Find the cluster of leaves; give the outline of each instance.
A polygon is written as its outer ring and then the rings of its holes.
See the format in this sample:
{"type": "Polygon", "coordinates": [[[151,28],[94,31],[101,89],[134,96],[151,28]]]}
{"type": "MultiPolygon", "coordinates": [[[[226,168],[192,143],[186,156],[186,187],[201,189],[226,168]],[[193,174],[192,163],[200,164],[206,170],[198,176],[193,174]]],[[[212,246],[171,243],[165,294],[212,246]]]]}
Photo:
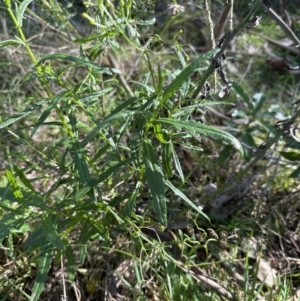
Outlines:
{"type": "MultiPolygon", "coordinates": [[[[174,209],[168,207],[168,200],[177,198],[182,200],[185,207],[193,211],[193,216],[208,218],[204,212],[190,199],[182,188],[187,179],[184,168],[176,150],[176,146],[201,152],[200,146],[190,144],[191,140],[201,143],[203,136],[212,139],[215,144],[227,146],[225,150],[229,155],[232,146],[244,155],[242,144],[235,136],[212,125],[193,120],[195,109],[203,113],[206,108],[219,105],[235,105],[230,101],[226,101],[215,95],[213,100],[203,100],[194,92],[202,89],[203,84],[213,74],[216,60],[220,57],[226,46],[210,50],[189,63],[185,52],[176,41],[174,49],[181,66],[176,70],[161,65],[151,50],[159,40],[158,36],[148,36],[149,42],[143,45],[141,35],[144,27],[154,25],[155,19],[145,19],[145,14],[138,14],[140,4],[134,1],[124,1],[117,7],[89,2],[90,8],[83,14],[96,31],[82,38],[76,33],[74,42],[78,45],[79,52],[78,56],[58,52],[46,55],[38,60],[23,31],[25,12],[32,13],[29,8],[32,0],[26,0],[17,5],[16,1],[5,0],[6,10],[16,28],[18,37],[0,42],[0,47],[13,47],[22,46],[34,65],[20,83],[20,89],[33,82],[41,92],[42,99],[33,95],[24,102],[30,104],[21,111],[5,119],[0,125],[0,129],[9,128],[8,132],[20,146],[20,151],[8,156],[5,175],[2,179],[1,198],[0,242],[11,251],[10,257],[14,258],[11,241],[15,233],[30,233],[24,244],[25,251],[36,255],[31,262],[39,267],[29,300],[38,300],[42,292],[52,261],[65,257],[69,281],[75,280],[77,267],[82,266],[87,257],[87,242],[97,237],[103,244],[103,249],[110,249],[113,239],[112,231],[136,237],[142,236],[140,228],[146,226],[166,226],[174,209]],[[129,86],[119,67],[113,64],[113,57],[120,58],[125,51],[133,51],[142,57],[147,67],[129,86]],[[145,203],[143,214],[138,212],[137,207],[145,203]],[[110,61],[110,66],[96,62],[106,60],[110,61]],[[200,80],[191,79],[194,74],[200,74],[200,80]],[[26,129],[25,139],[20,133],[26,129]]],[[[261,93],[254,94],[252,101],[238,84],[233,84],[233,92],[243,100],[249,110],[236,110],[236,115],[250,115],[249,127],[241,136],[241,141],[255,148],[256,144],[252,134],[258,129],[250,125],[260,112],[265,100],[261,93]]],[[[256,1],[235,34],[246,25],[261,1],[256,1]]],[[[280,135],[276,136],[262,151],[257,162],[280,135]]],[[[267,130],[259,134],[268,133],[272,127],[270,123],[265,125],[267,130]]],[[[247,151],[246,159],[250,160],[253,154],[247,151]]],[[[240,178],[248,172],[250,167],[242,172],[240,178]]],[[[55,7],[60,7],[58,3],[50,3],[55,7]]]]}

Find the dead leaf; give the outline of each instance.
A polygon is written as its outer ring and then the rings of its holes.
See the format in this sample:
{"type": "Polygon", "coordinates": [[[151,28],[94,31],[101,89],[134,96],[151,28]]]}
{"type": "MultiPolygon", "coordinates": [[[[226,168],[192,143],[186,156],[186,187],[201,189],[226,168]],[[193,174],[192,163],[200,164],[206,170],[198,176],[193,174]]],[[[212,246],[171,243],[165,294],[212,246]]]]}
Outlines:
{"type": "Polygon", "coordinates": [[[258,262],[258,272],[257,277],[258,279],[269,287],[274,287],[276,284],[277,277],[276,279],[276,277],[277,271],[271,267],[271,264],[267,261],[265,259],[261,258],[258,262]]]}

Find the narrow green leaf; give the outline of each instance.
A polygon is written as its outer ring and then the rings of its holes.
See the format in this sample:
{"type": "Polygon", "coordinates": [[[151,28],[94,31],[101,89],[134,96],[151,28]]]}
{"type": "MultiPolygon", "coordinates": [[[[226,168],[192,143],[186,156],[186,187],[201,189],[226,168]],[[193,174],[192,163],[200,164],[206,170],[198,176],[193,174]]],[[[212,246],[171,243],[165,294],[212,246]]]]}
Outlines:
{"type": "Polygon", "coordinates": [[[120,205],[124,201],[129,199],[132,193],[128,193],[123,195],[118,195],[110,200],[109,202],[109,206],[111,207],[115,207],[120,205]]]}
{"type": "Polygon", "coordinates": [[[164,174],[166,178],[171,177],[173,176],[172,159],[172,148],[171,141],[170,143],[162,144],[162,160],[163,174],[164,174]]]}
{"type": "Polygon", "coordinates": [[[15,35],[14,38],[21,43],[25,45],[26,45],[23,41],[19,36],[15,35]]]}
{"type": "MultiPolygon", "coordinates": [[[[106,40],[107,38],[116,36],[118,34],[114,31],[107,31],[101,34],[99,33],[92,34],[86,37],[80,38],[73,40],[73,42],[75,42],[81,45],[91,41],[97,41],[101,42],[106,40]]],[[[103,45],[100,43],[99,44],[93,45],[93,47],[91,49],[99,48],[103,45]]]]}
{"type": "Polygon", "coordinates": [[[85,151],[82,147],[81,149],[79,143],[80,142],[74,141],[72,149],[73,149],[75,162],[75,167],[77,171],[80,178],[81,183],[84,184],[89,183],[90,179],[90,174],[87,162],[86,161],[85,155],[85,151]]]}
{"type": "Polygon", "coordinates": [[[21,200],[23,199],[23,195],[19,186],[12,170],[10,166],[8,167],[7,167],[5,171],[6,171],[6,177],[9,183],[11,189],[13,193],[16,198],[17,199],[21,200]]]}
{"type": "Polygon", "coordinates": [[[100,183],[107,179],[109,177],[121,168],[125,166],[136,159],[137,158],[133,157],[123,161],[109,168],[105,171],[99,176],[92,180],[75,194],[75,200],[79,200],[84,196],[92,189],[100,183]]]}
{"type": "Polygon", "coordinates": [[[109,87],[109,88],[104,89],[100,91],[93,93],[91,93],[82,97],[79,99],[81,102],[85,102],[91,99],[97,99],[101,96],[102,96],[107,93],[114,89],[113,87],[109,87]]]}
{"type": "Polygon", "coordinates": [[[300,161],[300,153],[298,152],[279,152],[282,157],[290,161],[300,161]]]}
{"type": "Polygon", "coordinates": [[[108,117],[108,118],[118,114],[118,113],[122,111],[127,107],[130,105],[131,105],[137,100],[139,99],[136,97],[132,97],[130,98],[129,99],[125,101],[121,104],[115,109],[114,109],[108,117]]]}
{"type": "Polygon", "coordinates": [[[154,18],[147,20],[135,20],[136,24],[143,26],[145,26],[154,25],[156,21],[156,19],[154,18]]]}
{"type": "Polygon", "coordinates": [[[191,111],[192,109],[199,108],[197,109],[202,108],[209,107],[217,105],[226,105],[235,106],[235,104],[230,102],[222,101],[216,101],[210,100],[212,101],[206,101],[202,100],[202,101],[195,104],[183,107],[177,110],[172,116],[174,117],[182,115],[182,112],[191,111]]]}
{"type": "Polygon", "coordinates": [[[242,132],[241,141],[250,146],[255,148],[256,146],[256,142],[255,144],[254,138],[251,132],[250,134],[249,131],[245,131],[243,134],[242,132]]]}
{"type": "Polygon", "coordinates": [[[67,266],[68,280],[73,281],[75,280],[76,272],[76,263],[73,251],[71,246],[69,244],[67,247],[66,245],[66,250],[67,266]]]}
{"type": "Polygon", "coordinates": [[[162,128],[160,124],[155,124],[154,127],[154,132],[156,136],[157,139],[163,144],[167,144],[170,140],[170,138],[168,134],[162,130],[162,128]]]}
{"type": "Polygon", "coordinates": [[[145,140],[143,143],[143,157],[145,165],[145,171],[148,183],[153,200],[154,204],[154,208],[159,221],[164,225],[168,224],[167,223],[167,212],[165,194],[165,190],[164,179],[162,171],[153,148],[149,140],[145,140]]]}
{"type": "Polygon", "coordinates": [[[119,62],[120,58],[119,53],[121,49],[120,44],[115,40],[117,39],[108,38],[107,41],[108,45],[109,43],[110,48],[113,52],[119,62]]]}
{"type": "Polygon", "coordinates": [[[24,2],[23,0],[16,11],[16,14],[18,22],[20,27],[22,27],[22,24],[25,11],[28,6],[33,0],[24,0],[24,2]]]}
{"type": "Polygon", "coordinates": [[[266,100],[266,98],[264,94],[262,93],[256,93],[253,95],[253,99],[252,103],[254,108],[252,114],[252,118],[260,111],[262,107],[266,100]]]}
{"type": "Polygon", "coordinates": [[[18,114],[13,116],[2,123],[0,123],[0,129],[6,127],[11,124],[26,116],[32,112],[40,108],[43,104],[47,102],[47,99],[45,99],[40,102],[36,104],[31,105],[23,111],[22,112],[18,114]]]}
{"type": "Polygon", "coordinates": [[[41,294],[43,290],[45,282],[47,278],[49,270],[51,266],[51,263],[53,255],[53,250],[50,250],[50,246],[45,239],[41,247],[41,251],[39,255],[38,269],[31,295],[30,301],[38,301],[41,294]]]}
{"type": "MultiPolygon", "coordinates": [[[[0,223],[1,228],[0,229],[0,244],[4,243],[3,242],[5,238],[6,239],[8,235],[9,235],[12,228],[13,228],[13,224],[8,218],[8,224],[3,223],[7,220],[7,217],[4,221],[4,218],[1,218],[0,223]]],[[[13,217],[10,216],[10,217],[13,221],[13,217]]]]}
{"type": "Polygon", "coordinates": [[[176,128],[180,129],[184,128],[186,131],[191,132],[196,132],[208,137],[221,140],[229,143],[233,145],[240,153],[243,157],[244,153],[243,148],[240,142],[234,137],[230,134],[224,131],[215,128],[211,126],[205,125],[202,123],[190,121],[185,121],[168,118],[161,118],[154,121],[153,120],[153,124],[155,124],[159,123],[175,127],[176,128]]]}
{"type": "Polygon", "coordinates": [[[113,68],[106,68],[99,65],[95,63],[93,63],[85,59],[80,58],[64,54],[60,54],[56,53],[57,54],[53,54],[47,55],[40,60],[37,65],[39,66],[48,60],[53,60],[60,59],[70,61],[75,63],[78,65],[82,65],[92,69],[96,72],[103,73],[111,75],[114,73],[118,73],[118,74],[122,73],[117,69],[113,68]]]}
{"type": "Polygon", "coordinates": [[[173,185],[171,182],[167,181],[166,180],[166,184],[175,194],[176,195],[183,199],[185,202],[200,214],[204,217],[209,220],[208,216],[199,208],[184,194],[178,189],[174,186],[173,185]]]}
{"type": "Polygon", "coordinates": [[[175,50],[180,61],[182,66],[185,67],[186,65],[186,60],[185,55],[182,50],[182,49],[178,47],[177,46],[175,50]]]}
{"type": "Polygon", "coordinates": [[[26,229],[27,223],[28,216],[16,219],[16,216],[19,214],[20,217],[22,213],[17,212],[18,211],[11,210],[12,212],[0,218],[0,245],[6,237],[11,233],[19,231],[19,233],[23,226],[23,228],[25,228],[23,232],[26,232],[30,229],[26,229]]]}
{"type": "Polygon", "coordinates": [[[0,41],[0,48],[8,46],[12,46],[21,45],[26,46],[26,45],[23,41],[15,40],[9,39],[11,40],[0,41]]]}
{"type": "Polygon", "coordinates": [[[13,168],[15,172],[18,176],[19,178],[26,187],[32,191],[34,191],[34,189],[29,180],[28,180],[23,172],[23,170],[18,167],[19,166],[13,165],[13,168]]]}
{"type": "Polygon", "coordinates": [[[184,175],[183,173],[179,159],[173,144],[171,145],[171,149],[173,156],[175,167],[179,175],[182,182],[183,184],[185,181],[184,175]]]}
{"type": "Polygon", "coordinates": [[[140,286],[144,285],[143,284],[143,277],[140,273],[141,269],[140,268],[140,264],[137,260],[133,260],[133,264],[136,277],[137,280],[137,284],[140,286]]]}
{"type": "Polygon", "coordinates": [[[65,91],[58,94],[53,98],[52,99],[48,99],[48,103],[49,101],[51,103],[49,107],[43,111],[43,112],[36,123],[34,125],[33,129],[31,133],[31,137],[35,136],[34,135],[41,125],[46,124],[45,121],[49,116],[51,113],[55,108],[58,102],[61,101],[62,98],[67,96],[69,94],[68,90],[66,93],[65,91]]]}
{"type": "Polygon", "coordinates": [[[91,225],[87,223],[84,223],[83,226],[80,236],[79,240],[80,246],[79,259],[79,266],[83,265],[87,252],[87,246],[86,248],[87,243],[91,237],[91,236],[95,234],[95,232],[93,228],[91,228],[91,225]]]}
{"type": "Polygon", "coordinates": [[[125,205],[122,210],[122,214],[126,217],[126,216],[130,216],[133,211],[134,205],[135,207],[136,200],[140,190],[141,184],[142,186],[141,182],[138,182],[135,189],[134,190],[131,194],[126,204],[125,205]]]}
{"type": "Polygon", "coordinates": [[[157,93],[159,96],[162,90],[163,84],[163,76],[162,71],[160,67],[160,65],[158,62],[158,82],[157,89],[157,93]]]}
{"type": "Polygon", "coordinates": [[[226,145],[228,146],[225,146],[223,150],[220,152],[219,153],[218,160],[219,164],[224,164],[225,161],[229,159],[232,155],[232,146],[230,145],[226,145]]]}
{"type": "Polygon", "coordinates": [[[173,80],[171,84],[167,86],[163,93],[161,104],[164,104],[165,101],[174,95],[177,90],[179,90],[183,83],[187,80],[190,75],[202,65],[208,61],[210,61],[219,50],[220,49],[212,49],[201,56],[189,65],[173,80]]]}
{"type": "Polygon", "coordinates": [[[47,211],[47,212],[51,211],[51,208],[45,204],[45,200],[44,195],[40,195],[36,192],[34,191],[30,191],[28,192],[23,192],[25,201],[28,206],[32,206],[41,208],[43,211],[47,211]]]}
{"type": "Polygon", "coordinates": [[[233,81],[232,86],[238,96],[240,96],[242,100],[246,103],[248,107],[251,111],[253,110],[253,106],[249,99],[248,95],[246,94],[244,90],[241,86],[234,82],[233,81]]]}
{"type": "Polygon", "coordinates": [[[136,27],[131,26],[130,23],[127,23],[127,29],[131,38],[135,38],[139,35],[138,34],[136,27]]]}
{"type": "MultiPolygon", "coordinates": [[[[82,202],[77,205],[72,207],[72,209],[70,209],[70,212],[76,213],[81,212],[95,212],[99,210],[100,208],[98,202],[97,204],[90,202],[82,202]]],[[[76,225],[80,221],[80,217],[78,221],[77,219],[75,222],[76,225]]],[[[73,203],[72,199],[71,202],[72,203],[73,203]]]]}
{"type": "Polygon", "coordinates": [[[25,242],[24,247],[25,251],[28,253],[32,251],[32,249],[34,249],[43,245],[45,238],[43,231],[41,227],[37,227],[29,236],[25,242]]]}
{"type": "MultiPolygon", "coordinates": [[[[133,111],[123,111],[123,112],[116,113],[118,114],[108,116],[106,119],[99,123],[97,125],[91,132],[86,135],[84,139],[80,142],[80,146],[82,147],[86,145],[90,140],[91,139],[99,133],[99,131],[106,128],[115,122],[127,117],[130,116],[134,115],[136,113],[133,111]]],[[[1,127],[1,123],[0,125],[1,127]]]]}
{"type": "Polygon", "coordinates": [[[93,227],[95,231],[94,233],[96,233],[102,236],[102,237],[106,242],[109,239],[107,233],[107,232],[103,223],[100,219],[100,221],[95,221],[97,220],[91,218],[86,221],[93,227]]]}
{"type": "Polygon", "coordinates": [[[56,230],[53,224],[53,218],[50,218],[52,217],[48,215],[45,217],[44,215],[43,218],[41,220],[41,224],[43,232],[44,235],[49,242],[55,247],[60,250],[64,250],[65,248],[65,247],[56,230]]]}
{"type": "Polygon", "coordinates": [[[92,158],[92,161],[93,163],[104,154],[109,151],[110,146],[111,145],[108,144],[104,145],[104,147],[100,148],[99,149],[92,158]]]}

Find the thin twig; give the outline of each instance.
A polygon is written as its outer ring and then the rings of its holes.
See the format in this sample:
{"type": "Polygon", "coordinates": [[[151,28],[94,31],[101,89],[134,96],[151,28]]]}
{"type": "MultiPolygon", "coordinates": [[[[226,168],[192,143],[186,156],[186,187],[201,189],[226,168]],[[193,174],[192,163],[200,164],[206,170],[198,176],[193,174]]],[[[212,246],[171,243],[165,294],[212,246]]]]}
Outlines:
{"type": "Polygon", "coordinates": [[[211,47],[212,44],[212,48],[215,48],[215,40],[214,29],[212,20],[210,10],[208,3],[208,0],[205,0],[205,9],[207,13],[207,16],[209,25],[210,33],[210,44],[209,42],[210,46],[208,50],[207,48],[208,51],[211,47]]]}
{"type": "MultiPolygon", "coordinates": [[[[119,79],[121,83],[125,89],[129,94],[132,98],[134,95],[134,94],[131,89],[127,82],[127,81],[123,75],[121,74],[123,73],[119,73],[118,76],[119,79]]],[[[112,67],[116,69],[121,69],[118,67],[120,67],[118,63],[113,56],[109,52],[108,54],[108,58],[110,63],[112,67]]]]}
{"type": "Polygon", "coordinates": [[[63,255],[61,255],[61,264],[62,274],[62,278],[63,292],[62,301],[67,301],[67,296],[66,287],[64,273],[64,268],[63,255]]]}
{"type": "MultiPolygon", "coordinates": [[[[204,52],[212,48],[214,48],[216,47],[215,43],[215,39],[214,30],[213,24],[211,16],[210,8],[208,4],[208,0],[205,0],[205,9],[207,13],[207,16],[209,25],[210,35],[210,39],[205,46],[204,52]]],[[[216,91],[217,81],[216,72],[214,75],[214,85],[216,91]]]]}
{"type": "Polygon", "coordinates": [[[282,19],[272,8],[266,8],[266,10],[269,15],[283,30],[296,44],[296,46],[300,45],[300,41],[293,31],[282,19]]]}
{"type": "Polygon", "coordinates": [[[230,0],[230,11],[229,16],[230,14],[229,21],[229,30],[232,30],[233,28],[233,10],[234,0],[230,0]]]}
{"type": "Polygon", "coordinates": [[[204,84],[208,78],[212,73],[214,70],[215,61],[217,61],[221,56],[224,52],[227,47],[232,40],[248,23],[250,19],[256,11],[260,5],[261,4],[261,0],[256,0],[256,1],[252,7],[248,14],[244,19],[235,29],[230,32],[230,36],[224,41],[220,50],[215,56],[212,61],[210,65],[204,73],[201,78],[197,88],[193,94],[192,99],[196,98],[200,92],[204,84]]]}
{"type": "Polygon", "coordinates": [[[291,53],[298,55],[300,55],[300,50],[296,48],[293,46],[289,46],[285,45],[282,43],[268,37],[261,35],[254,31],[249,31],[249,33],[253,34],[269,42],[274,45],[279,47],[290,52],[291,53]]]}
{"type": "MultiPolygon", "coordinates": [[[[217,21],[215,25],[213,34],[214,38],[219,38],[224,30],[228,15],[230,9],[230,5],[227,0],[217,21]]],[[[203,51],[204,53],[212,48],[212,44],[213,45],[211,40],[212,39],[208,40],[205,46],[203,51]]],[[[214,45],[213,47],[215,47],[214,45]]]]}

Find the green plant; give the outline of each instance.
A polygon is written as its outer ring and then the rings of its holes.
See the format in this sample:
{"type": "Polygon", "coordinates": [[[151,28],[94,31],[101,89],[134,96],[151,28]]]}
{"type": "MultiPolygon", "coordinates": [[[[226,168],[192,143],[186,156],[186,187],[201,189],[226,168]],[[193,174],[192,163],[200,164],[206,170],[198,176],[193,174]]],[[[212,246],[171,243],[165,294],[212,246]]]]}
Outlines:
{"type": "MultiPolygon", "coordinates": [[[[188,64],[189,57],[180,42],[180,30],[173,35],[174,55],[169,57],[170,63],[163,61],[155,49],[162,40],[159,35],[147,34],[147,27],[154,23],[153,19],[145,17],[138,1],[123,1],[114,6],[110,3],[91,2],[83,14],[95,31],[85,36],[80,36],[57,1],[43,1],[46,7],[55,9],[54,18],[63,24],[70,35],[59,32],[67,41],[71,35],[76,46],[77,55],[56,51],[38,56],[24,31],[25,13],[37,17],[38,12],[29,11],[30,0],[20,2],[5,0],[6,10],[16,29],[16,38],[0,41],[0,47],[22,46],[34,67],[23,78],[19,86],[32,85],[37,92],[24,99],[25,107],[13,115],[2,119],[0,129],[7,129],[7,136],[23,148],[7,154],[8,163],[5,169],[5,184],[1,189],[0,241],[4,246],[8,257],[15,261],[23,246],[26,253],[32,254],[30,271],[37,270],[33,287],[28,290],[20,289],[21,294],[32,301],[40,299],[52,265],[66,266],[68,281],[75,281],[78,270],[88,259],[91,251],[86,247],[95,240],[99,246],[97,250],[101,255],[101,268],[107,256],[106,278],[111,277],[108,270],[122,267],[117,255],[110,253],[110,249],[128,259],[127,266],[133,271],[139,291],[124,277],[130,297],[136,300],[146,300],[149,294],[146,290],[149,278],[146,271],[151,270],[158,283],[166,282],[161,289],[154,284],[156,294],[168,300],[181,300],[179,283],[184,283],[187,289],[182,298],[200,300],[204,296],[208,300],[219,295],[235,300],[234,292],[219,285],[211,296],[204,288],[191,292],[195,279],[204,281],[201,268],[206,265],[214,266],[210,257],[219,236],[214,232],[209,236],[205,223],[209,223],[209,216],[201,209],[218,195],[238,189],[229,182],[202,200],[201,207],[195,203],[184,185],[190,180],[184,160],[177,151],[192,149],[205,165],[209,159],[203,155],[202,143],[208,138],[221,149],[220,165],[232,154],[232,145],[243,157],[244,151],[240,141],[256,147],[251,122],[256,120],[265,101],[264,95],[255,94],[252,100],[239,84],[233,83],[233,92],[242,98],[247,108],[236,113],[249,116],[249,124],[242,129],[240,139],[216,126],[211,121],[201,122],[193,119],[194,114],[216,106],[235,106],[231,97],[228,102],[215,94],[211,100],[202,100],[199,93],[217,69],[227,90],[231,86],[221,68],[224,51],[234,37],[240,33],[259,6],[261,1],[255,1],[243,21],[224,37],[220,46],[200,55],[188,64]],[[175,218],[189,214],[188,220],[192,225],[188,234],[180,230],[175,240],[159,231],[175,218]],[[140,59],[140,67],[130,82],[122,70],[128,62],[123,62],[126,53],[129,60],[140,59]],[[12,240],[16,233],[21,236],[29,234],[18,248],[13,248],[12,240]],[[206,256],[205,262],[195,266],[198,251],[206,256]],[[196,236],[203,236],[201,244],[196,236]],[[150,261],[155,256],[158,261],[150,261]],[[143,41],[145,34],[148,42],[143,41]]],[[[260,135],[269,135],[266,145],[256,157],[248,152],[246,158],[250,163],[235,174],[234,181],[242,180],[265,155],[272,145],[278,142],[282,132],[274,130],[270,121],[260,135]]],[[[92,272],[87,277],[86,291],[94,294],[102,283],[102,274],[92,272]]],[[[162,31],[166,31],[169,24],[177,22],[174,16],[162,31]]],[[[240,225],[232,223],[228,227],[228,232],[240,225]]],[[[207,280],[205,288],[212,288],[214,283],[207,280]]],[[[297,118],[296,113],[288,122],[293,125],[297,118]]],[[[223,277],[214,271],[216,277],[223,277]]]]}

